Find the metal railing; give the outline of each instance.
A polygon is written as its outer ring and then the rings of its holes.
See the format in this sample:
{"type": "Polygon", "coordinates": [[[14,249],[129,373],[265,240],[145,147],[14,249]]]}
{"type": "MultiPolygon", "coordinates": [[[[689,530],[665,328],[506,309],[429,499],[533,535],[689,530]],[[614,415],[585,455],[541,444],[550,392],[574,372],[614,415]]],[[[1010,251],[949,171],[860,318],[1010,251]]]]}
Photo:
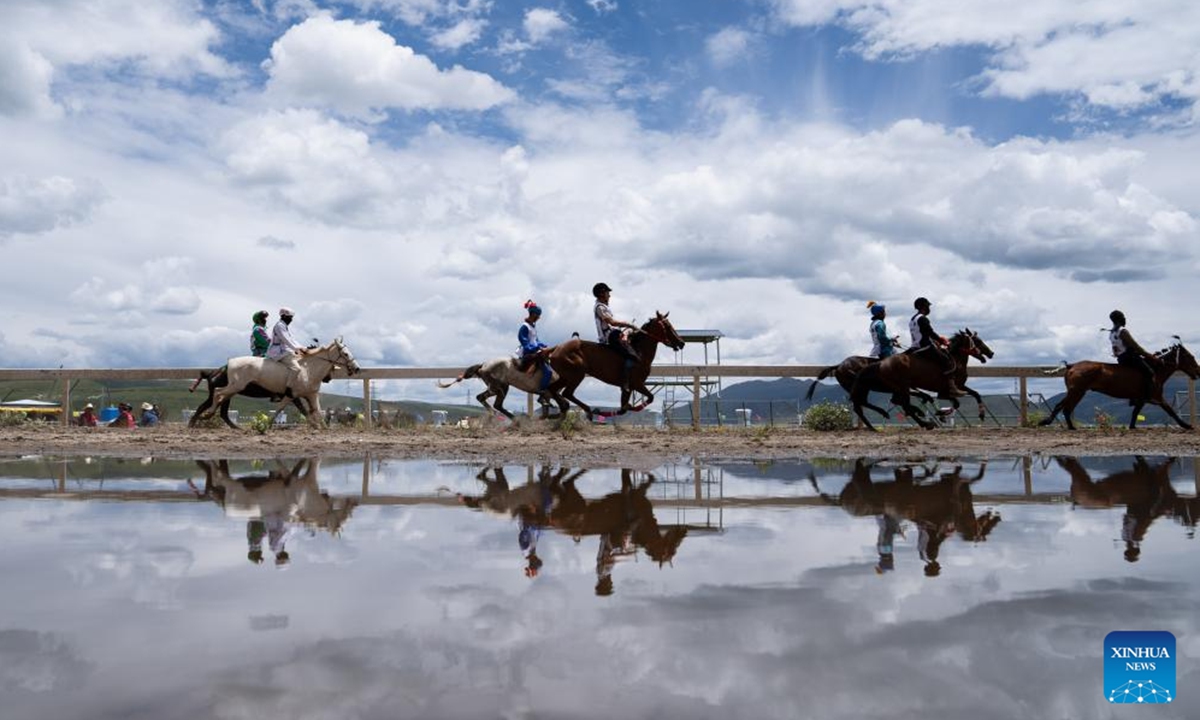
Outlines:
{"type": "MultiPolygon", "coordinates": [[[[66,425],[70,423],[71,385],[74,380],[193,380],[209,368],[99,368],[77,369],[58,368],[54,369],[0,369],[0,381],[62,381],[61,404],[66,411],[62,413],[61,424],[66,425]]],[[[670,380],[684,378],[691,380],[691,425],[698,428],[701,424],[702,378],[814,378],[827,366],[817,365],[657,365],[650,370],[650,377],[670,380]]],[[[973,366],[970,370],[970,378],[996,378],[1017,379],[1018,387],[1014,402],[1017,407],[1019,424],[1028,423],[1031,400],[1037,403],[1027,390],[1028,379],[1048,379],[1060,366],[973,366]]],[[[365,368],[352,378],[363,382],[363,407],[372,408],[371,382],[378,380],[436,380],[456,377],[462,370],[461,366],[449,367],[387,367],[365,368]]],[[[1187,400],[1191,424],[1197,424],[1197,408],[1195,400],[1195,381],[1188,378],[1187,400]]],[[[341,370],[334,373],[335,379],[352,379],[341,370]]],[[[528,412],[532,415],[534,400],[532,394],[527,401],[528,412]]]]}

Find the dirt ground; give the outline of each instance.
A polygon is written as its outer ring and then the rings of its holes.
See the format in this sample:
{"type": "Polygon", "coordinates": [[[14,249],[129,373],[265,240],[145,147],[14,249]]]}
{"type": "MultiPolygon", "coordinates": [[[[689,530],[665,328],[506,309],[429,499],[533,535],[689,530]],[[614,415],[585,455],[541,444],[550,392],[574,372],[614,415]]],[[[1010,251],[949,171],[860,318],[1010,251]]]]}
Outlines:
{"type": "Polygon", "coordinates": [[[588,425],[565,431],[541,422],[526,422],[515,426],[471,428],[357,429],[337,427],[322,431],[301,427],[277,428],[262,436],[249,429],[189,429],[177,423],[151,429],[80,428],[34,425],[0,429],[0,456],[37,455],[204,458],[339,457],[370,455],[392,458],[426,458],[498,463],[553,463],[584,467],[622,466],[648,467],[679,458],[748,459],[843,457],[912,458],[939,457],[988,457],[1036,454],[1089,456],[1100,455],[1155,455],[1200,456],[1200,433],[1170,428],[1151,428],[1135,430],[974,428],[925,431],[911,428],[827,433],[793,428],[679,428],[666,430],[588,425]]]}

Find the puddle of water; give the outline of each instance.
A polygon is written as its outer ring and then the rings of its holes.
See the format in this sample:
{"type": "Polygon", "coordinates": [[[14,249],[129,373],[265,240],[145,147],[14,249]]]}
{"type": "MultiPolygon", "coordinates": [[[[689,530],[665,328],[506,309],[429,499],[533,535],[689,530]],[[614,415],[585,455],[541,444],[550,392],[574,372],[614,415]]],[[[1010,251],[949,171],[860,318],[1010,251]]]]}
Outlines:
{"type": "Polygon", "coordinates": [[[669,465],[648,473],[628,470],[477,466],[377,459],[201,462],[30,458],[0,459],[0,701],[5,718],[210,717],[795,717],[1108,716],[1102,663],[1104,635],[1113,630],[1167,630],[1177,637],[1180,696],[1162,717],[1196,717],[1200,701],[1185,690],[1200,676],[1194,559],[1200,465],[1191,458],[1016,458],[982,461],[867,464],[850,460],[669,465]]]}

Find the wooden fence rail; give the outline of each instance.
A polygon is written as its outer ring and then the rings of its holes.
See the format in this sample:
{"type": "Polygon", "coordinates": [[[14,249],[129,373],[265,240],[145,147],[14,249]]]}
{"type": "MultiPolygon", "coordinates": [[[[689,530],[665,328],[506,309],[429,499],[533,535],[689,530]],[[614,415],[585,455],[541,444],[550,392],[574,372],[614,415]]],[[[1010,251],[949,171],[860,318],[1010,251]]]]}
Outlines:
{"type": "MultiPolygon", "coordinates": [[[[61,420],[64,425],[69,424],[71,403],[70,392],[71,381],[84,379],[99,380],[194,380],[204,368],[170,368],[0,369],[0,381],[64,381],[61,402],[64,409],[61,420]]],[[[756,378],[815,378],[825,366],[815,365],[662,365],[651,368],[651,378],[668,379],[691,378],[692,426],[700,427],[701,378],[751,377],[756,378]]],[[[371,408],[372,402],[370,382],[374,380],[391,380],[450,379],[462,372],[462,367],[379,367],[364,369],[351,379],[362,380],[364,407],[371,408]]],[[[1058,366],[987,366],[971,366],[970,376],[974,378],[1014,378],[1018,380],[1019,414],[1021,424],[1028,421],[1028,397],[1027,382],[1029,378],[1049,379],[1058,366]]],[[[1194,426],[1197,422],[1196,390],[1194,381],[1188,377],[1189,419],[1194,426]]],[[[349,379],[343,370],[334,374],[335,379],[349,379]]],[[[531,395],[527,404],[532,415],[533,400],[531,395]]]]}

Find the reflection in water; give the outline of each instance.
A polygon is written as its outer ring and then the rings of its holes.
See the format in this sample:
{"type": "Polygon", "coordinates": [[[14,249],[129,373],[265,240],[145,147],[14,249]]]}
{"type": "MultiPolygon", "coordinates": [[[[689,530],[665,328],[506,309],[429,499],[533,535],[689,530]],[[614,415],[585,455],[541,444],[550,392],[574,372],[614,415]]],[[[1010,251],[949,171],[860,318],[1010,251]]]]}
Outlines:
{"type": "Polygon", "coordinates": [[[285,566],[291,560],[285,545],[291,528],[297,526],[325,530],[336,536],[356,505],[355,499],[343,497],[334,498],[319,488],[318,477],[320,462],[316,457],[299,461],[290,468],[276,460],[276,468],[264,474],[252,474],[233,477],[230,473],[228,461],[196,460],[197,465],[205,472],[204,490],[198,490],[188,481],[198,497],[211,499],[221,506],[227,516],[247,518],[248,560],[256,565],[263,562],[262,542],[265,537],[277,567],[285,566]]]}
{"type": "Polygon", "coordinates": [[[476,478],[486,486],[482,496],[458,495],[459,500],[469,508],[483,510],[518,519],[518,543],[526,559],[525,574],[534,578],[544,563],[536,554],[537,541],[544,528],[552,528],[579,541],[585,536],[599,536],[599,545],[596,562],[596,595],[609,596],[615,591],[611,572],[619,559],[635,556],[638,547],[660,565],[671,562],[688,530],[686,526],[659,526],[646,492],[656,480],[653,474],[645,473],[645,479],[635,484],[633,470],[621,469],[621,491],[591,500],[584,498],[575,483],[586,471],[581,469],[572,474],[566,467],[554,472],[543,466],[536,481],[511,489],[502,467],[492,468],[492,478],[488,478],[488,468],[484,469],[476,478]]]}
{"type": "MultiPolygon", "coordinates": [[[[981,463],[977,474],[971,479],[962,478],[962,465],[957,465],[949,472],[937,473],[937,480],[928,481],[936,472],[921,466],[903,465],[893,469],[893,480],[880,482],[871,478],[872,461],[860,458],[856,462],[852,475],[836,499],[821,493],[823,497],[855,516],[875,515],[878,523],[877,551],[879,555],[876,572],[883,573],[894,569],[894,540],[897,535],[904,537],[902,520],[912,522],[918,530],[918,548],[926,576],[935,577],[940,574],[941,566],[938,560],[942,543],[956,532],[966,541],[984,541],[1000,520],[1000,515],[990,510],[976,516],[970,485],[982,479],[986,470],[986,462],[981,463]],[[915,477],[917,466],[923,471],[920,478],[915,477]]],[[[815,476],[810,476],[813,486],[818,485],[815,476]]]]}
{"type": "Polygon", "coordinates": [[[1194,538],[1199,499],[1180,497],[1171,485],[1169,472],[1176,459],[1170,458],[1156,465],[1152,465],[1139,455],[1130,470],[1112,473],[1096,482],[1075,457],[1057,457],[1056,461],[1071,476],[1071,499],[1076,506],[1087,508],[1109,508],[1124,505],[1126,510],[1122,520],[1121,537],[1125,544],[1124,557],[1128,562],[1137,562],[1141,555],[1141,545],[1150,526],[1158,517],[1169,516],[1186,527],[1189,538],[1194,538]]]}

